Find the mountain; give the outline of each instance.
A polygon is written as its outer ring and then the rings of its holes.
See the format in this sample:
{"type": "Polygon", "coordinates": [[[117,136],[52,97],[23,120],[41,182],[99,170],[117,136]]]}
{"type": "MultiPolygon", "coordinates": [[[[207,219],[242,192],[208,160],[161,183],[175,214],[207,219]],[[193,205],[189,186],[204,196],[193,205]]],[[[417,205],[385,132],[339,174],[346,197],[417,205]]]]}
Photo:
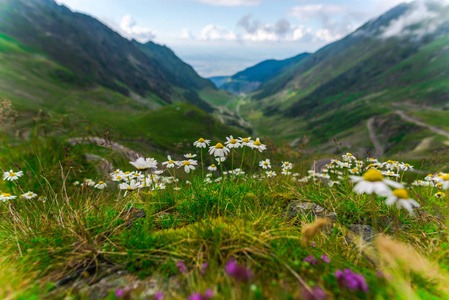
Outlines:
{"type": "Polygon", "coordinates": [[[176,56],[169,48],[150,42],[144,44],[127,40],[94,18],[80,13],[75,13],[51,0],[0,0],[0,99],[10,99],[14,109],[18,113],[14,131],[16,136],[26,139],[41,133],[40,129],[44,127],[46,132],[56,130],[62,135],[61,125],[68,126],[68,131],[86,123],[90,134],[102,135],[104,131],[127,144],[145,151],[149,149],[177,149],[173,143],[182,141],[191,143],[201,135],[221,140],[226,134],[243,135],[242,131],[225,125],[210,113],[218,114],[215,105],[225,103],[230,97],[226,92],[218,90],[210,81],[199,76],[191,67],[176,56]],[[60,124],[54,128],[47,126],[54,123],[60,124]]]}
{"type": "Polygon", "coordinates": [[[208,79],[214,83],[214,84],[217,88],[221,88],[231,76],[217,76],[213,77],[209,77],[208,79]]]}
{"type": "Polygon", "coordinates": [[[227,81],[218,88],[226,90],[233,94],[250,93],[258,89],[260,85],[280,75],[284,70],[290,66],[298,63],[309,56],[309,53],[303,53],[294,57],[283,60],[275,60],[273,59],[264,61],[237,73],[226,80],[227,81]]]}
{"type": "Polygon", "coordinates": [[[64,6],[56,4],[53,0],[1,0],[0,13],[0,31],[5,34],[32,48],[38,49],[52,60],[83,78],[86,85],[99,85],[128,96],[135,94],[142,98],[149,98],[147,94],[152,94],[165,103],[171,103],[181,100],[190,101],[208,111],[212,111],[211,107],[200,99],[197,92],[202,89],[215,89],[214,85],[208,80],[200,77],[192,68],[177,57],[169,48],[150,42],[143,44],[125,39],[111,29],[92,17],[79,13],[74,13],[64,6]]]}
{"type": "Polygon", "coordinates": [[[407,110],[408,115],[418,117],[432,125],[449,127],[449,114],[443,123],[436,124],[436,119],[422,112],[428,110],[438,111],[444,115],[449,106],[449,87],[447,83],[449,76],[449,7],[435,2],[423,1],[399,5],[379,17],[368,22],[344,38],[328,45],[298,62],[283,68],[280,74],[261,84],[259,88],[247,98],[246,103],[239,108],[242,116],[248,118],[260,133],[280,139],[297,140],[305,135],[314,146],[327,147],[327,151],[335,151],[333,139],[347,141],[348,149],[355,147],[360,150],[374,146],[368,135],[367,121],[373,117],[372,123],[376,131],[392,126],[391,132],[379,132],[386,152],[391,153],[400,149],[412,150],[418,148],[423,136],[433,136],[432,141],[440,143],[443,136],[434,134],[424,127],[405,121],[395,110],[407,110]],[[406,134],[399,128],[406,129],[406,134]]]}

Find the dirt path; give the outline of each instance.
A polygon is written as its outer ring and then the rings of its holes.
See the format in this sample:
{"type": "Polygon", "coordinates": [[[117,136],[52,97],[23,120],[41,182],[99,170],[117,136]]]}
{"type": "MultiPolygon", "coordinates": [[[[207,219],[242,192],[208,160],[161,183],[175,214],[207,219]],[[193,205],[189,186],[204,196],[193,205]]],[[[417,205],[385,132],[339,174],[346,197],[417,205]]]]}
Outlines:
{"type": "Polygon", "coordinates": [[[449,132],[448,132],[437,127],[432,126],[421,121],[404,113],[404,111],[398,110],[394,111],[403,119],[406,121],[413,123],[419,126],[427,128],[433,132],[447,137],[449,138],[449,132]]]}
{"type": "Polygon", "coordinates": [[[108,141],[102,138],[96,137],[86,137],[84,138],[80,137],[78,138],[73,138],[68,140],[67,142],[72,146],[77,144],[88,143],[94,144],[115,150],[121,153],[130,160],[134,161],[138,158],[143,156],[133,150],[115,142],[108,141]]]}
{"type": "Polygon", "coordinates": [[[375,132],[373,126],[374,120],[374,116],[367,121],[367,126],[369,133],[370,138],[375,148],[375,156],[378,157],[382,156],[384,153],[383,147],[377,138],[375,134],[375,132]]]}

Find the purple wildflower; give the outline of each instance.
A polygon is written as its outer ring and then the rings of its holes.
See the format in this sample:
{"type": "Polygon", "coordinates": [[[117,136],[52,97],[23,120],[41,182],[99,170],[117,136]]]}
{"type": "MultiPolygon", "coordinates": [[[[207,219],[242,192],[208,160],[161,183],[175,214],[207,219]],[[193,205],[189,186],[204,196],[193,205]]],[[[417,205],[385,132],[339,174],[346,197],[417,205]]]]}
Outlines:
{"type": "Polygon", "coordinates": [[[231,260],[225,265],[225,271],[227,275],[234,278],[235,280],[244,282],[249,281],[251,280],[253,276],[252,271],[248,268],[244,266],[238,265],[235,261],[231,260]]]}
{"type": "Polygon", "coordinates": [[[183,262],[181,261],[179,261],[176,265],[181,273],[185,273],[187,272],[187,268],[183,262]]]}
{"type": "Polygon", "coordinates": [[[340,286],[341,287],[345,287],[351,290],[360,290],[366,293],[368,292],[368,286],[364,278],[361,274],[355,273],[351,270],[350,269],[346,269],[342,271],[338,269],[335,273],[335,275],[340,286]]]}
{"type": "Polygon", "coordinates": [[[208,289],[204,294],[198,293],[200,292],[195,293],[190,296],[189,296],[188,300],[207,300],[211,298],[214,294],[212,290],[208,289]]]}
{"type": "Polygon", "coordinates": [[[124,296],[125,296],[126,293],[130,291],[130,287],[128,286],[127,286],[123,289],[117,289],[115,292],[115,294],[116,298],[120,298],[124,296]]]}
{"type": "Polygon", "coordinates": [[[328,256],[324,255],[322,255],[321,258],[325,263],[330,263],[330,260],[328,256]]]}
{"type": "Polygon", "coordinates": [[[312,247],[316,247],[316,245],[313,241],[311,244],[312,247]]]}
{"type": "Polygon", "coordinates": [[[208,268],[208,263],[206,262],[201,266],[201,270],[200,271],[203,276],[205,275],[208,268]]]}
{"type": "Polygon", "coordinates": [[[153,298],[155,300],[162,300],[163,298],[163,293],[161,292],[156,292],[156,293],[153,298]]]}
{"type": "Polygon", "coordinates": [[[302,292],[303,299],[308,300],[323,300],[327,299],[327,295],[325,291],[319,286],[315,286],[311,291],[304,289],[302,292]]]}
{"type": "Polygon", "coordinates": [[[317,261],[313,255],[311,255],[307,257],[302,261],[307,262],[311,264],[314,265],[318,262],[317,261]]]}
{"type": "Polygon", "coordinates": [[[123,289],[117,289],[115,292],[115,294],[116,298],[120,298],[124,296],[125,292],[123,289]]]}

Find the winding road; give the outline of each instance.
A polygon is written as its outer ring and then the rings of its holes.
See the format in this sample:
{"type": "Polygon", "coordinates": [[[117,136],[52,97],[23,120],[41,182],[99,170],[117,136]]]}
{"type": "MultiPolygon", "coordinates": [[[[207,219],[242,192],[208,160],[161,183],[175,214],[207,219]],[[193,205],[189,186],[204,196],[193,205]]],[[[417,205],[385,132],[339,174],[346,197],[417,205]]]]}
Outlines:
{"type": "Polygon", "coordinates": [[[417,119],[406,114],[404,113],[406,112],[399,110],[394,111],[404,120],[415,124],[419,126],[427,128],[433,132],[447,137],[449,138],[449,132],[448,132],[437,127],[432,126],[421,121],[417,119]]]}
{"type": "Polygon", "coordinates": [[[375,148],[375,156],[378,157],[382,156],[384,154],[384,150],[381,144],[377,138],[375,134],[375,132],[373,126],[374,120],[374,116],[367,121],[367,126],[369,133],[370,138],[375,148]]]}

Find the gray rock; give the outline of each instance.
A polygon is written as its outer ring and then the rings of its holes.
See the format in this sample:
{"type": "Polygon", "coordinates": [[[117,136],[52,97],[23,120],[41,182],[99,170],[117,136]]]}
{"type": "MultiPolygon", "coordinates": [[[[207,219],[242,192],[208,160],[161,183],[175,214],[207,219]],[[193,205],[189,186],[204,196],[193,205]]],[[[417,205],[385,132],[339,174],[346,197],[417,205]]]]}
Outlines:
{"type": "Polygon", "coordinates": [[[310,202],[306,202],[292,201],[289,205],[284,212],[283,215],[289,217],[287,218],[292,218],[297,216],[298,214],[303,215],[311,215],[315,217],[329,218],[333,221],[336,221],[336,215],[334,212],[330,212],[323,207],[315,203],[310,202]]]}
{"type": "MultiPolygon", "coordinates": [[[[357,235],[359,235],[364,241],[368,242],[372,242],[374,239],[377,233],[372,227],[368,225],[353,224],[349,226],[349,230],[357,235]]],[[[348,238],[352,243],[350,236],[348,236],[348,238]]]]}

